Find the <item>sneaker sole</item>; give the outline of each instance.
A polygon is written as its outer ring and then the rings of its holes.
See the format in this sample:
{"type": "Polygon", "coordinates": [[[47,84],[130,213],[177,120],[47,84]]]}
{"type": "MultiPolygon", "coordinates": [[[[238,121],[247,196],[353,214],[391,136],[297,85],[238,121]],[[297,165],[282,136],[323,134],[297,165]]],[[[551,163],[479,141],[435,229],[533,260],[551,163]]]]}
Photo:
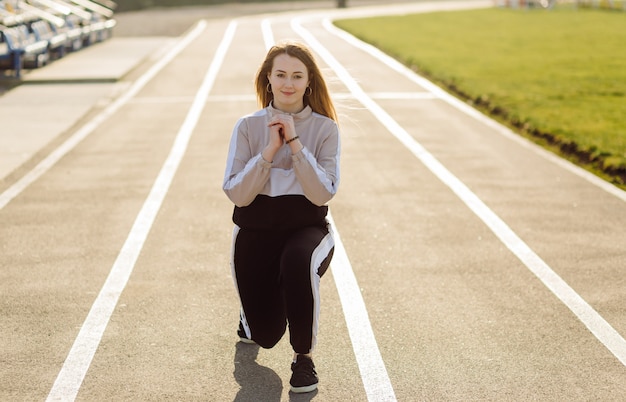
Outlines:
{"type": "Polygon", "coordinates": [[[247,344],[254,344],[256,343],[252,340],[247,338],[241,337],[240,338],[240,342],[247,344]]]}
{"type": "Polygon", "coordinates": [[[314,391],[318,387],[318,383],[307,386],[299,387],[297,387],[291,386],[290,390],[294,393],[306,393],[314,391]]]}

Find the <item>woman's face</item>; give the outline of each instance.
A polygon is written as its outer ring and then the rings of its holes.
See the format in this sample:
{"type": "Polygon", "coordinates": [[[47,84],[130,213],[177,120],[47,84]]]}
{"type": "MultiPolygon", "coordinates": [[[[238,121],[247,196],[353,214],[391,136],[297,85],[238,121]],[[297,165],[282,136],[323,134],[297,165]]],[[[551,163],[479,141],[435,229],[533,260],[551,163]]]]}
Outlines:
{"type": "Polygon", "coordinates": [[[303,98],[307,87],[309,83],[308,71],[303,62],[296,58],[283,53],[274,58],[272,69],[268,77],[270,83],[274,98],[273,106],[277,109],[289,113],[296,113],[300,111],[304,108],[303,98]]]}

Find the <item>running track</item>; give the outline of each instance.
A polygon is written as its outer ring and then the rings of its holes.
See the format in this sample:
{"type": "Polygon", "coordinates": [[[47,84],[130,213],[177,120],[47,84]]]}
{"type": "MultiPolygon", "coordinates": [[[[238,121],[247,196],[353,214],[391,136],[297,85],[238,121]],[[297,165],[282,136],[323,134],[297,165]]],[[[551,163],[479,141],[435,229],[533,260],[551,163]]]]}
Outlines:
{"type": "MultiPolygon", "coordinates": [[[[23,175],[0,194],[0,237],[3,249],[0,293],[3,352],[1,399],[6,400],[365,400],[376,401],[453,400],[623,400],[626,396],[625,287],[626,196],[622,192],[527,143],[368,46],[332,28],[327,10],[199,21],[158,59],[137,71],[125,92],[105,107],[93,112],[67,141],[44,159],[40,168],[23,175]],[[339,108],[342,132],[342,185],[330,208],[340,241],[330,276],[324,277],[320,340],[315,358],[321,381],[319,392],[308,396],[288,395],[290,349],[286,339],[270,351],[236,344],[237,304],[228,267],[231,206],[220,189],[230,131],[237,118],[256,109],[251,79],[268,46],[281,38],[298,38],[310,44],[324,68],[339,108]]],[[[420,4],[420,11],[447,5],[420,4]]]]}

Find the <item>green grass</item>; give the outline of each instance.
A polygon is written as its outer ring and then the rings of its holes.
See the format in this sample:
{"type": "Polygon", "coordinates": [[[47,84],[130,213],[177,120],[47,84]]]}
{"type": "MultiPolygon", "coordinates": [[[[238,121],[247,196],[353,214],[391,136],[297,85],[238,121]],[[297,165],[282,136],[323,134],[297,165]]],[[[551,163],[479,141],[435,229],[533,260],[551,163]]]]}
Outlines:
{"type": "Polygon", "coordinates": [[[626,12],[566,9],[541,10],[490,9],[336,21],[337,26],[378,47],[424,75],[524,134],[623,187],[626,182],[626,12]]]}

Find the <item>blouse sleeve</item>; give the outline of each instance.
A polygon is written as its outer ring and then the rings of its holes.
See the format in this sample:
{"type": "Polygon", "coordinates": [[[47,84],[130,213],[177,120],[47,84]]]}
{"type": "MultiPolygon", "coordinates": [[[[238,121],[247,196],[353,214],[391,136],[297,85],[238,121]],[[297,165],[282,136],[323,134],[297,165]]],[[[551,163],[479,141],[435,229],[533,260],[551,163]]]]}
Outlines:
{"type": "Polygon", "coordinates": [[[340,175],[339,161],[340,155],[340,142],[337,124],[333,122],[331,128],[323,127],[329,131],[326,137],[315,152],[304,147],[299,153],[292,155],[294,171],[306,197],[314,204],[320,206],[324,205],[336,194],[339,183],[340,175]]]}
{"type": "Polygon", "coordinates": [[[269,179],[270,175],[271,163],[264,160],[260,154],[253,155],[249,143],[247,125],[245,119],[240,119],[233,130],[230,143],[223,185],[223,190],[229,198],[236,206],[241,207],[249,205],[262,190],[265,184],[269,179]]]}

